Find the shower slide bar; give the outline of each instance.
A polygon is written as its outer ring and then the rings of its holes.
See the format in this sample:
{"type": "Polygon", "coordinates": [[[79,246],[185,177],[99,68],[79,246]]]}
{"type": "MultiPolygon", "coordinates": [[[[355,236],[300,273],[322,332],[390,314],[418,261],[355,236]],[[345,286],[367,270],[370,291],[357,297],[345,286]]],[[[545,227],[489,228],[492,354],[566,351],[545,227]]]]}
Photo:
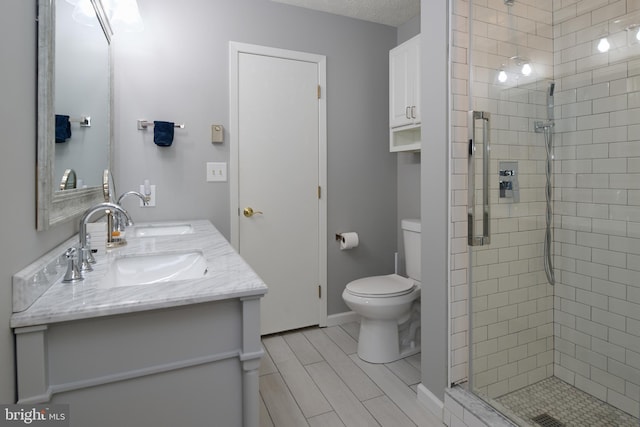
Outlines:
{"type": "Polygon", "coordinates": [[[469,140],[468,153],[468,246],[480,246],[490,244],[490,214],[489,199],[490,131],[490,112],[474,111],[468,111],[469,140]],[[475,199],[475,161],[477,156],[476,149],[476,120],[482,120],[482,225],[482,235],[476,236],[475,231],[476,202],[475,199]]]}

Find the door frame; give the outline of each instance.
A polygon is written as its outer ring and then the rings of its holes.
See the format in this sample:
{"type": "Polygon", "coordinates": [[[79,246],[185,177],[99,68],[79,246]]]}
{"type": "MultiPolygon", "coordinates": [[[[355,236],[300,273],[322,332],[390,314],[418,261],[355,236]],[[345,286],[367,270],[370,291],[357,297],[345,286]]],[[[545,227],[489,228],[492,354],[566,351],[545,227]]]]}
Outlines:
{"type": "Polygon", "coordinates": [[[267,56],[315,63],[318,67],[318,80],[320,95],[318,101],[318,183],[321,189],[318,207],[318,240],[319,244],[318,253],[318,278],[321,294],[319,300],[319,326],[327,326],[327,138],[326,89],[326,56],[276,48],[229,41],[229,137],[230,159],[229,172],[230,204],[230,233],[232,246],[239,252],[239,217],[240,213],[239,198],[239,128],[238,71],[239,55],[243,53],[267,56]]]}

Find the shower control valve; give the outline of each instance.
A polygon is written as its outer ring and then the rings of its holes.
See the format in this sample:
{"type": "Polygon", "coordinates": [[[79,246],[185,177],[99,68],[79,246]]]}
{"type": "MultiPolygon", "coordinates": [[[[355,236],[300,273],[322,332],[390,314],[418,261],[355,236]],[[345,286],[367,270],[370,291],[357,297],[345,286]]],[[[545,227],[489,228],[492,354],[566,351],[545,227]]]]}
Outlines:
{"type": "Polygon", "coordinates": [[[513,203],[518,203],[520,200],[518,177],[518,166],[517,162],[500,161],[499,166],[499,198],[511,198],[513,203]]]}

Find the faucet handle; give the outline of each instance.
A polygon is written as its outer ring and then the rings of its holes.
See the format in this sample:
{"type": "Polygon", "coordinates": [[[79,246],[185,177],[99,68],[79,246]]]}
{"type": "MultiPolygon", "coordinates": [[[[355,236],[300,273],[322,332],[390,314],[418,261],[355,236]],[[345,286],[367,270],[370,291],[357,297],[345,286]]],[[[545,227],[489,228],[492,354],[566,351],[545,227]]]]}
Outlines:
{"type": "Polygon", "coordinates": [[[89,271],[93,271],[93,267],[91,266],[90,257],[93,258],[91,255],[91,249],[87,248],[80,248],[79,251],[79,256],[78,256],[80,264],[78,268],[79,268],[80,272],[89,271]]]}
{"type": "Polygon", "coordinates": [[[63,282],[68,283],[73,283],[84,279],[78,267],[78,251],[75,247],[71,247],[66,251],[64,255],[67,261],[67,270],[63,278],[63,282]]]}
{"type": "Polygon", "coordinates": [[[87,232],[86,238],[86,242],[87,242],[86,246],[87,252],[87,260],[90,264],[94,264],[97,262],[96,261],[93,255],[93,252],[91,244],[91,235],[87,232]]]}

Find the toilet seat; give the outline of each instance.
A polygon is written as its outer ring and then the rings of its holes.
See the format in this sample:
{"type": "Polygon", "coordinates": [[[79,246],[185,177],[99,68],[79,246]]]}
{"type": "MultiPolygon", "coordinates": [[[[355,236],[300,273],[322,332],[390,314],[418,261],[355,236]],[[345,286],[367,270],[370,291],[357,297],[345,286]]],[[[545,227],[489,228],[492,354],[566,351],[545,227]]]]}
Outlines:
{"type": "Polygon", "coordinates": [[[396,274],[367,277],[355,280],[347,284],[345,289],[349,294],[360,297],[377,298],[387,298],[401,296],[411,293],[416,287],[416,283],[411,279],[400,276],[396,274]]]}

